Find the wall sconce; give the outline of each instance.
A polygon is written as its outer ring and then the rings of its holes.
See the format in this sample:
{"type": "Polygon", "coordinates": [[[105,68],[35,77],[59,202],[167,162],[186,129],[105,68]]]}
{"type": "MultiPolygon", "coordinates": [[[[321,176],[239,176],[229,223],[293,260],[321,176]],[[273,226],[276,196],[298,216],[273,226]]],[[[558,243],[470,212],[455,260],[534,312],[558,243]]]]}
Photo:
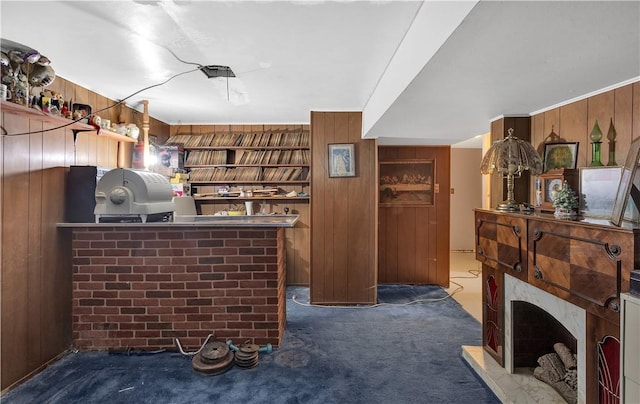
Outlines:
{"type": "Polygon", "coordinates": [[[488,174],[499,173],[502,177],[507,179],[507,199],[497,205],[497,209],[504,211],[520,211],[519,203],[514,200],[514,177],[520,177],[525,170],[529,170],[532,175],[538,175],[542,173],[543,169],[542,160],[536,151],[530,143],[519,139],[513,135],[514,129],[509,128],[507,137],[494,143],[484,156],[481,165],[481,174],[488,174]]]}

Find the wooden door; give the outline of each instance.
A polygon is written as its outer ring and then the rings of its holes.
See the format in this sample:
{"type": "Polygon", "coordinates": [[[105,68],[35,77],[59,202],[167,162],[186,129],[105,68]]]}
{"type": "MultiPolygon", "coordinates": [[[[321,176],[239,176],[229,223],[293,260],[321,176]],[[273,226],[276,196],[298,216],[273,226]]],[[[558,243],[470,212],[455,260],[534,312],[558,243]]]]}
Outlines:
{"type": "Polygon", "coordinates": [[[450,183],[450,146],[429,147],[389,146],[380,146],[379,151],[379,203],[378,283],[432,284],[448,287],[449,283],[450,183]],[[404,183],[415,184],[424,182],[431,191],[431,198],[426,191],[426,196],[404,194],[402,189],[409,189],[409,193],[413,192],[411,186],[404,188],[404,183]],[[395,176],[392,170],[385,172],[388,166],[399,169],[395,176]],[[397,187],[380,184],[389,182],[398,183],[397,187]],[[386,177],[396,177],[387,181],[386,177]]]}

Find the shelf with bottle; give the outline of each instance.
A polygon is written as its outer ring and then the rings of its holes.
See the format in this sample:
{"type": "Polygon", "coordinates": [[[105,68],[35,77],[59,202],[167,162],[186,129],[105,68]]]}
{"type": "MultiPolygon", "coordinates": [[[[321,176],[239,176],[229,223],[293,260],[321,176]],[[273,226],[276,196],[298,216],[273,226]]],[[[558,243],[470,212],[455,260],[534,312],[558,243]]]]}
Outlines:
{"type": "Polygon", "coordinates": [[[9,113],[60,126],[62,128],[67,128],[75,132],[96,132],[100,136],[112,138],[115,140],[127,142],[135,142],[135,139],[112,132],[101,128],[99,131],[94,127],[82,121],[76,121],[68,119],[58,115],[48,114],[38,109],[29,107],[8,101],[1,101],[1,108],[2,112],[9,113]]]}

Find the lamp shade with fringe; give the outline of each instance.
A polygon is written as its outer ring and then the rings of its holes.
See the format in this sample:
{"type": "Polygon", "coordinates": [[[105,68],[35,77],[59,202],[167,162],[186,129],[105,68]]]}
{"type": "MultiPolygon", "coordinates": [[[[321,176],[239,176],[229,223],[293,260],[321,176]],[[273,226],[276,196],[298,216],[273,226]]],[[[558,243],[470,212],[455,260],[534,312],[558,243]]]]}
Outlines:
{"type": "Polygon", "coordinates": [[[513,134],[514,130],[510,127],[507,137],[494,143],[487,152],[483,158],[480,170],[482,174],[493,174],[497,172],[503,178],[507,178],[507,199],[499,204],[496,209],[506,211],[516,211],[520,210],[520,204],[514,200],[514,177],[520,177],[523,172],[527,169],[533,175],[538,175],[542,173],[543,169],[543,162],[531,143],[517,138],[513,134]]]}

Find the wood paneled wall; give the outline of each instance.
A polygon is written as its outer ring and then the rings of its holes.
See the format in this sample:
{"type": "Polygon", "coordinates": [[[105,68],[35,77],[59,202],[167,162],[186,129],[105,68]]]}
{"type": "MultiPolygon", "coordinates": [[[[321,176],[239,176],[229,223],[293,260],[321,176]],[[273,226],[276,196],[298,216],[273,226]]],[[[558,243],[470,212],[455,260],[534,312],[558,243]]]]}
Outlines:
{"type": "MultiPolygon", "coordinates": [[[[609,144],[606,137],[612,120],[617,133],[615,149],[616,153],[616,161],[619,166],[624,164],[631,141],[640,137],[640,82],[635,82],[612,90],[531,116],[531,141],[538,151],[542,154],[543,143],[548,140],[552,131],[560,137],[558,141],[579,142],[577,167],[587,167],[591,162],[591,141],[589,136],[597,119],[603,134],[601,150],[601,162],[606,165],[609,161],[609,144]]],[[[533,190],[534,183],[529,188],[533,190]]]]}
{"type": "MultiPolygon", "coordinates": [[[[514,129],[514,136],[522,140],[531,141],[531,118],[528,116],[524,117],[518,116],[512,116],[510,117],[503,117],[491,122],[491,140],[492,144],[507,137],[509,129],[514,129]]],[[[507,183],[506,179],[494,172],[490,179],[490,207],[494,208],[507,197],[507,183]]],[[[514,199],[518,202],[529,202],[530,198],[530,192],[529,185],[531,176],[527,170],[521,176],[514,179],[514,199]]],[[[543,152],[540,152],[541,157],[543,152]]]]}
{"type": "Polygon", "coordinates": [[[399,206],[395,207],[381,206],[379,210],[379,241],[378,246],[379,266],[378,282],[385,283],[431,284],[449,287],[450,220],[450,160],[451,150],[449,146],[431,146],[427,147],[411,146],[385,146],[379,148],[379,162],[386,162],[416,160],[433,160],[435,164],[435,172],[434,185],[438,184],[439,192],[434,193],[434,206],[399,206]]]}
{"type": "MultiPolygon", "coordinates": [[[[115,168],[117,163],[118,142],[97,135],[93,132],[80,132],[75,143],[72,131],[65,128],[47,131],[55,126],[31,118],[2,111],[0,115],[2,130],[0,146],[0,213],[1,311],[1,349],[0,382],[2,391],[38,370],[67,349],[71,343],[71,285],[70,236],[56,227],[56,223],[64,221],[65,192],[66,174],[70,165],[93,165],[115,168]]],[[[93,111],[114,102],[57,77],[50,88],[63,94],[67,100],[92,105],[93,111]]],[[[152,124],[158,132],[168,132],[169,126],[154,120],[152,124]]],[[[98,114],[114,121],[113,110],[98,114]]],[[[131,150],[129,145],[126,161],[131,161],[131,150]]],[[[131,116],[137,114],[125,108],[131,116]]]]}
{"type": "MultiPolygon", "coordinates": [[[[310,216],[310,203],[306,201],[295,200],[289,201],[270,201],[271,212],[282,212],[285,207],[290,208],[290,213],[300,215],[299,219],[295,227],[285,229],[286,249],[286,279],[287,285],[297,285],[308,286],[310,282],[310,239],[311,235],[310,216]]],[[[170,130],[170,135],[187,134],[227,133],[234,132],[259,133],[273,131],[310,131],[309,125],[291,125],[284,124],[280,125],[171,125],[170,130]]],[[[201,214],[213,214],[218,211],[229,208],[231,203],[218,201],[214,203],[200,203],[201,214]]],[[[309,187],[293,186],[287,188],[295,188],[299,192],[309,192],[309,187]]],[[[211,192],[215,191],[212,186],[211,192]]]]}
{"type": "Polygon", "coordinates": [[[377,141],[361,139],[362,114],[358,112],[311,112],[312,161],[311,208],[311,272],[310,295],[312,303],[329,304],[375,304],[377,297],[377,196],[376,192],[377,154],[377,141]],[[355,143],[356,177],[329,178],[327,164],[329,143],[355,143]]]}

